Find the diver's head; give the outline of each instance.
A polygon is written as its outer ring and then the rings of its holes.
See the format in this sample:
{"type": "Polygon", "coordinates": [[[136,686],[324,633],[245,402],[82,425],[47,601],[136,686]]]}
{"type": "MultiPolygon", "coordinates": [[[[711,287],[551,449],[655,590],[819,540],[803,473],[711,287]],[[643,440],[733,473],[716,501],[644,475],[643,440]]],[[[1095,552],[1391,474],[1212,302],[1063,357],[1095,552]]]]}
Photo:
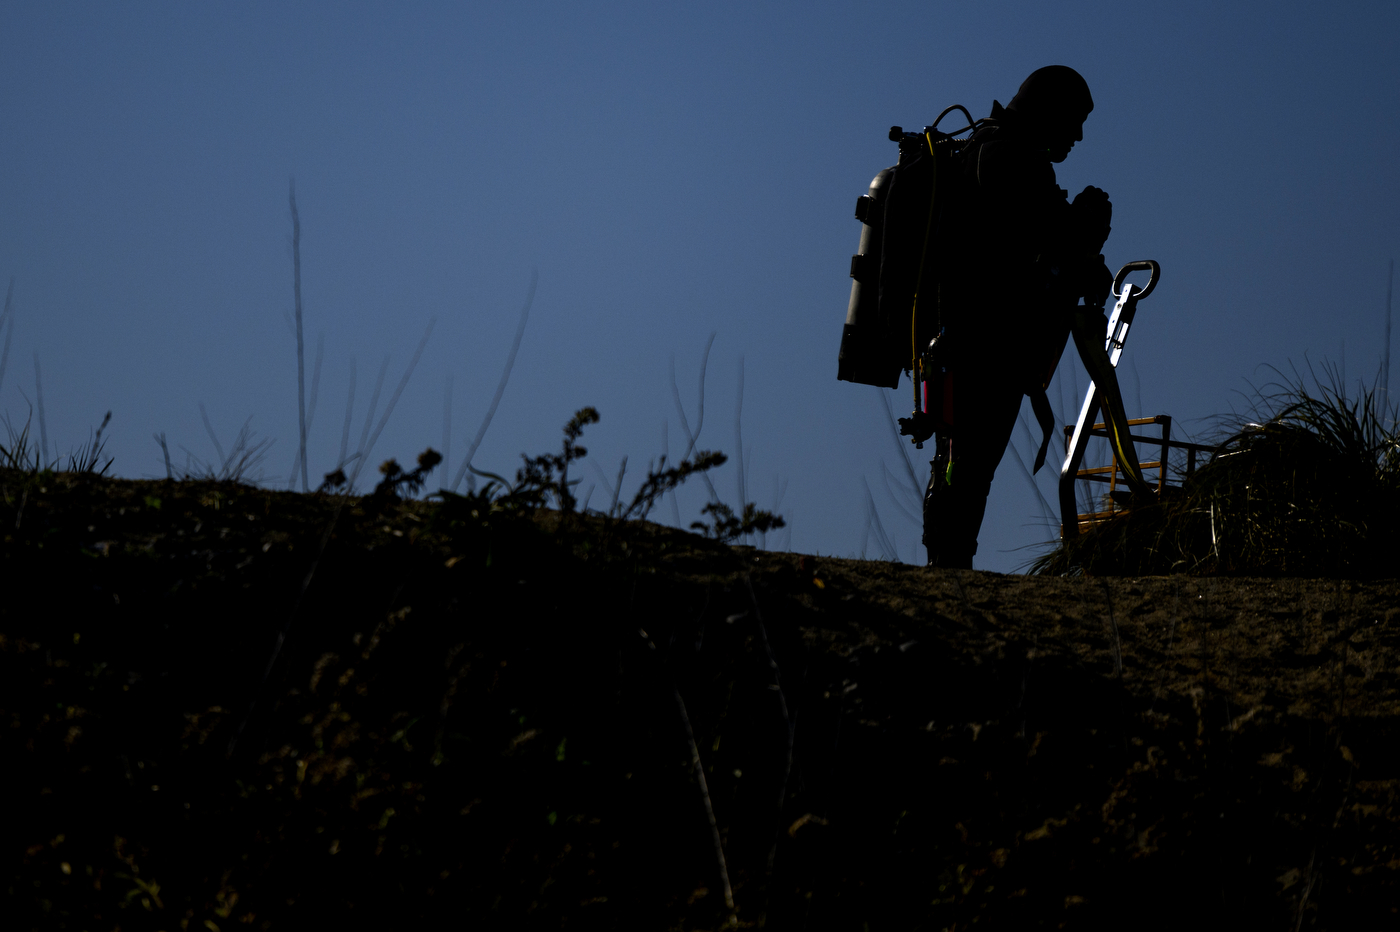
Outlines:
{"type": "Polygon", "coordinates": [[[1074,69],[1059,64],[1035,70],[1023,83],[1006,108],[1023,116],[1053,162],[1062,162],[1077,141],[1081,141],[1083,124],[1094,105],[1087,83],[1074,69]]]}

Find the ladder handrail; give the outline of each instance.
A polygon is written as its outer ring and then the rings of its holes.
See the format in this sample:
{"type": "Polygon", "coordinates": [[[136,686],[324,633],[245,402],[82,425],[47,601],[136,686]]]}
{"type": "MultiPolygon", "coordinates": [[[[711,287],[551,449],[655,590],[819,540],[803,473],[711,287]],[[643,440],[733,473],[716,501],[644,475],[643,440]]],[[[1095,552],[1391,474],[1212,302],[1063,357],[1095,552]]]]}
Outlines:
{"type": "MultiPolygon", "coordinates": [[[[1105,339],[1105,350],[1108,354],[1110,364],[1115,370],[1122,353],[1127,335],[1135,317],[1138,301],[1153,290],[1160,274],[1160,268],[1154,260],[1145,260],[1124,265],[1115,277],[1115,293],[1118,298],[1108,323],[1105,339]],[[1151,270],[1151,277],[1146,289],[1125,282],[1126,273],[1134,270],[1151,270]]],[[[1092,424],[1100,406],[1101,390],[1091,380],[1068,447],[1059,482],[1059,500],[1062,522],[1062,536],[1072,536],[1078,533],[1077,509],[1074,493],[1074,483],[1092,432],[1092,424]],[[1076,516],[1073,522],[1066,518],[1071,515],[1076,516]]]]}

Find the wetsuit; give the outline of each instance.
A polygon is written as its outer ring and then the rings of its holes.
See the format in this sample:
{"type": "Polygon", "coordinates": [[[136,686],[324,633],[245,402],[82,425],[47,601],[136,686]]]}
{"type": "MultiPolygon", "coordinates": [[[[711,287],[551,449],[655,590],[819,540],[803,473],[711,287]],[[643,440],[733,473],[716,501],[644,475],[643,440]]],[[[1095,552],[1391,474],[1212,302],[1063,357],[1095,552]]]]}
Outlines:
{"type": "Polygon", "coordinates": [[[1022,396],[1042,389],[1066,345],[1079,299],[1087,292],[1102,291],[1103,263],[1094,240],[1107,199],[1101,192],[1074,206],[1057,183],[1050,157],[1025,116],[994,102],[991,121],[972,137],[964,157],[967,226],[958,228],[942,246],[954,260],[941,287],[939,307],[953,389],[954,427],[939,436],[924,508],[924,541],[931,565],[971,568],[991,483],[1018,417],[1022,396]]]}

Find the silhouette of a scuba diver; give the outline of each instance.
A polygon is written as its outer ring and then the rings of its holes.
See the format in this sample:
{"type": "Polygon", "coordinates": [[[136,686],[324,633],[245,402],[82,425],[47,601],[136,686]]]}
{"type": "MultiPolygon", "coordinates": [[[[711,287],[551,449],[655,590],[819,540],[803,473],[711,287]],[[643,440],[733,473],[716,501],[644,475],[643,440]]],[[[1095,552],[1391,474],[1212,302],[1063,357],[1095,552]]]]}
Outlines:
{"type": "MultiPolygon", "coordinates": [[[[1062,162],[1082,136],[1083,123],[1094,106],[1086,81],[1070,67],[1050,66],[1031,73],[1006,108],[994,101],[990,121],[972,136],[963,158],[969,224],[956,230],[944,247],[951,260],[938,299],[948,368],[952,373],[954,425],[939,435],[924,507],[924,540],[931,566],[971,568],[991,482],[1017,420],[1023,395],[1030,395],[1047,443],[1053,423],[1044,393],[1071,333],[1086,367],[1105,394],[1105,419],[1121,427],[1125,421],[1121,397],[1104,349],[1105,320],[1102,312],[1113,280],[1100,252],[1110,231],[1111,205],[1105,191],[1089,186],[1071,201],[1058,185],[1052,163],[1062,162]]],[[[1130,442],[1118,443],[1131,488],[1139,494],[1147,492],[1130,442]]]]}

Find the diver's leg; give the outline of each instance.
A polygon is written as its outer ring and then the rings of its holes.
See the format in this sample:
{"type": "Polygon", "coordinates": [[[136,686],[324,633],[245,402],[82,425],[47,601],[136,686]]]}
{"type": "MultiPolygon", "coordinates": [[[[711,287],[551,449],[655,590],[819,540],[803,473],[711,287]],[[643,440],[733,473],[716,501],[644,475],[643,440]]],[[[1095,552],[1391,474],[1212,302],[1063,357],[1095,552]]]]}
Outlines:
{"type": "Polygon", "coordinates": [[[932,473],[925,498],[924,519],[924,539],[930,566],[971,568],[992,479],[1004,453],[1019,412],[1022,393],[1003,384],[983,384],[962,395],[956,439],[939,439],[938,454],[931,466],[932,473]]]}
{"type": "MultiPolygon", "coordinates": [[[[923,503],[923,542],[927,552],[929,566],[943,566],[945,544],[953,533],[955,500],[946,480],[950,439],[940,435],[936,441],[935,459],[930,462],[930,476],[923,503]]],[[[971,557],[968,553],[969,566],[971,557]]]]}

